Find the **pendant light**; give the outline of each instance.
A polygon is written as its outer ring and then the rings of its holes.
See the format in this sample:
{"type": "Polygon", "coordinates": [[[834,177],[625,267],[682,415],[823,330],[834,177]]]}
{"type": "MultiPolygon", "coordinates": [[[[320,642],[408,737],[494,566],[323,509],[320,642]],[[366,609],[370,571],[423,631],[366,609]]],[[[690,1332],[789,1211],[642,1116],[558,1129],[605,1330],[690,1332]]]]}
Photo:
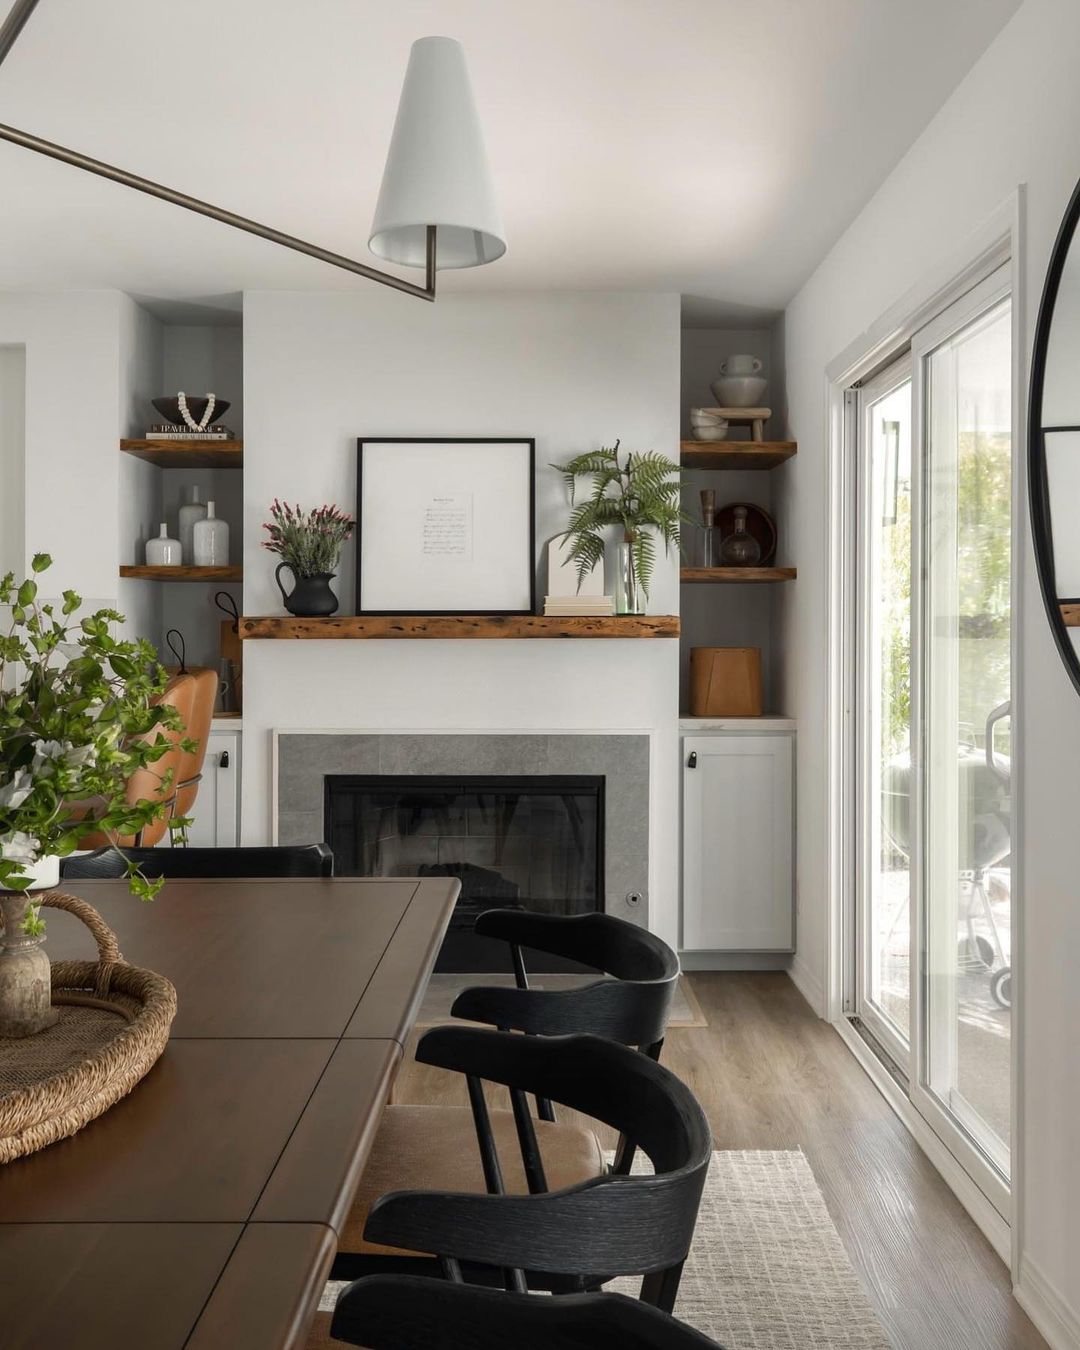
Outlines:
{"type": "MultiPolygon", "coordinates": [[[[426,37],[413,43],[369,242],[372,253],[389,262],[426,269],[423,286],[307,242],[181,192],[12,127],[0,123],[0,138],[364,277],[427,300],[435,300],[436,269],[473,267],[496,260],[506,252],[505,233],[495,198],[462,46],[450,37],[426,37]]],[[[0,63],[5,59],[39,0],[16,0],[0,30],[0,63]]]]}
{"type": "Polygon", "coordinates": [[[440,269],[473,267],[496,260],[506,252],[505,237],[484,148],[482,132],[461,44],[447,37],[426,37],[413,42],[369,241],[370,250],[385,261],[414,267],[426,265],[426,227],[437,227],[437,265],[440,269]]]}

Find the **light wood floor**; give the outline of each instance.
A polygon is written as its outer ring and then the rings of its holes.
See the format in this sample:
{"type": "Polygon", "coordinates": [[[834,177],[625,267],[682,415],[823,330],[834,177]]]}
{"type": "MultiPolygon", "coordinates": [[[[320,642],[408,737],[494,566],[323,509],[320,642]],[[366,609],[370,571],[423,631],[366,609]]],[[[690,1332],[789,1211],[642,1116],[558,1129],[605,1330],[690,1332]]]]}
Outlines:
{"type": "MultiPolygon", "coordinates": [[[[709,1115],[717,1149],[804,1149],[850,1256],[898,1350],[1045,1350],[1045,1342],[1010,1295],[1009,1273],[831,1027],[817,1019],[785,974],[777,973],[695,973],[689,979],[710,1025],[670,1031],[663,1060],[693,1088],[709,1115]]],[[[395,1087],[394,1100],[409,1102],[466,1102],[463,1085],[449,1076],[408,1061],[395,1087]]]]}

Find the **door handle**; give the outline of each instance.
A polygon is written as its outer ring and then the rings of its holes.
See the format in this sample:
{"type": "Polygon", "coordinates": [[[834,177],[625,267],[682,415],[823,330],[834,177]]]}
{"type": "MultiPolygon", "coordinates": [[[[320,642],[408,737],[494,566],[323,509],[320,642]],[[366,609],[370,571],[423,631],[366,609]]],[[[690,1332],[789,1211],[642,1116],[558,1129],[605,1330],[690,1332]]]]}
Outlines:
{"type": "Polygon", "coordinates": [[[219,769],[226,769],[230,767],[229,754],[228,750],[223,750],[220,755],[218,765],[219,769]]]}
{"type": "Polygon", "coordinates": [[[687,761],[687,767],[693,769],[697,767],[698,756],[696,751],[691,751],[687,761]]]}

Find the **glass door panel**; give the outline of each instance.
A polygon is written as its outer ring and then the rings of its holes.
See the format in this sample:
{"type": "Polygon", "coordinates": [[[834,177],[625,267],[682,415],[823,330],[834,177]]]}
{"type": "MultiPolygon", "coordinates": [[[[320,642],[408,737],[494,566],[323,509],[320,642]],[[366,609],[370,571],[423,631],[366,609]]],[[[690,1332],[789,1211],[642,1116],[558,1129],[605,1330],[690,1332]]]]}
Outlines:
{"type": "Polygon", "coordinates": [[[1007,297],[973,315],[940,341],[932,331],[920,349],[925,395],[924,503],[921,725],[925,792],[922,922],[925,1063],[919,1078],[934,1100],[1004,1176],[1008,1175],[1010,1104],[1010,733],[1011,543],[1012,513],[1011,310],[1007,297]]]}
{"type": "Polygon", "coordinates": [[[859,655],[862,714],[860,718],[860,793],[862,801],[858,899],[860,940],[859,1014],[898,1062],[905,1060],[910,1036],[911,772],[911,636],[912,478],[911,465],[912,385],[909,360],[905,359],[871,382],[860,393],[863,453],[860,459],[861,638],[859,655]]]}

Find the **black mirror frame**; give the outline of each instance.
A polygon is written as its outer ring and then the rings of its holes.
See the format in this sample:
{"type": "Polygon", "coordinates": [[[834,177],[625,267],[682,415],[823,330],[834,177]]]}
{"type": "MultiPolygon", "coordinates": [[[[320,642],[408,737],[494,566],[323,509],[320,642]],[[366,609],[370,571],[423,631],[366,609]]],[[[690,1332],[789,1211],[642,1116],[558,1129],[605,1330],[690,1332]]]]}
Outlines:
{"type": "Polygon", "coordinates": [[[1077,183],[1056,237],[1042,293],[1033,343],[1028,409],[1028,489],[1032,538],[1038,579],[1046,612],[1058,651],[1075,688],[1080,694],[1080,655],[1073,646],[1061,612],[1062,598],[1057,595],[1042,406],[1048,348],[1060,285],[1067,258],[1080,222],[1080,187],[1077,183]]]}

